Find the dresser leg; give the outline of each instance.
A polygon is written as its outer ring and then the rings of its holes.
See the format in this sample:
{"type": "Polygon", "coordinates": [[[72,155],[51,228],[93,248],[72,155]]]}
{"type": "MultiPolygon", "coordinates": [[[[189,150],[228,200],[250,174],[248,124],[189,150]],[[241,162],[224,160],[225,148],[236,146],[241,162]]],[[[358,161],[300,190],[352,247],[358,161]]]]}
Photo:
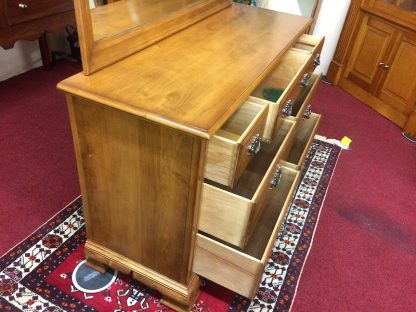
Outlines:
{"type": "Polygon", "coordinates": [[[38,38],[41,55],[42,60],[44,68],[45,69],[50,69],[52,66],[51,57],[50,59],[49,49],[46,36],[46,32],[45,31],[39,39],[38,38]]]}
{"type": "Polygon", "coordinates": [[[107,271],[108,267],[108,266],[97,261],[91,258],[87,258],[86,263],[86,265],[94,270],[95,270],[101,273],[105,273],[107,271]]]}

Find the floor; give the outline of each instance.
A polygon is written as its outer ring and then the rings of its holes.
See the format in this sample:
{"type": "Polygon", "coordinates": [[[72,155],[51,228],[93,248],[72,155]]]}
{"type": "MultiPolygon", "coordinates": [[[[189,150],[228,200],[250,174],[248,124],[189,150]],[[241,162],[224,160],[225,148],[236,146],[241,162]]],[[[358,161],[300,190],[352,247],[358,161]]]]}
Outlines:
{"type": "MultiPolygon", "coordinates": [[[[324,115],[319,133],[331,138],[341,138],[346,135],[352,138],[351,150],[342,152],[323,208],[311,251],[303,271],[292,311],[416,311],[416,225],[416,144],[402,138],[400,129],[337,87],[321,83],[313,102],[314,111],[324,115]]],[[[67,62],[60,62],[50,71],[37,69],[0,83],[0,223],[0,255],[16,244],[77,196],[79,191],[73,148],[64,95],[56,91],[56,83],[81,69],[78,65],[67,62]]]]}

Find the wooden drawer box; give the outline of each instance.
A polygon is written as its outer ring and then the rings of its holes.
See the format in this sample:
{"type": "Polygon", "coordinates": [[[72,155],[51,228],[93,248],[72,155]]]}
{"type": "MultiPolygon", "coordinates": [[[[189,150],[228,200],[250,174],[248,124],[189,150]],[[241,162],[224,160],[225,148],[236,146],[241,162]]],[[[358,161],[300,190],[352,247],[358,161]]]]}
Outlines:
{"type": "Polygon", "coordinates": [[[215,182],[231,187],[233,187],[240,177],[249,163],[260,150],[263,133],[267,115],[268,105],[245,102],[240,108],[209,141],[204,177],[215,182]]]}
{"type": "Polygon", "coordinates": [[[290,115],[294,117],[298,121],[304,118],[310,118],[311,108],[310,103],[316,91],[318,86],[321,79],[322,74],[312,74],[309,85],[301,91],[299,95],[293,102],[291,109],[291,113],[290,115]]]}
{"type": "Polygon", "coordinates": [[[295,123],[291,121],[285,121],[285,125],[279,133],[270,144],[264,143],[260,154],[256,156],[243,173],[240,180],[233,189],[228,188],[216,183],[204,182],[202,190],[202,197],[198,229],[230,244],[243,248],[256,225],[259,218],[268,199],[272,192],[272,188],[279,187],[274,184],[278,178],[278,164],[281,159],[286,159],[292,143],[295,129],[295,123]]]}
{"type": "Polygon", "coordinates": [[[303,119],[298,121],[296,126],[295,133],[293,137],[294,140],[292,144],[290,149],[285,157],[283,158],[285,165],[293,169],[298,170],[302,168],[304,161],[312,143],[320,123],[321,115],[313,113],[312,112],[309,119],[303,119]]]}
{"type": "MultiPolygon", "coordinates": [[[[280,185],[271,191],[270,197],[265,206],[264,211],[246,247],[241,251],[227,245],[209,237],[201,233],[197,234],[195,253],[193,264],[193,271],[198,274],[211,280],[246,297],[251,298],[255,295],[257,289],[266,264],[271,253],[275,241],[298,183],[300,172],[282,166],[282,176],[280,185]]],[[[228,221],[228,227],[232,226],[239,218],[235,216],[228,221]]]]}
{"type": "MultiPolygon", "coordinates": [[[[292,105],[303,89],[308,88],[313,71],[319,64],[319,58],[324,40],[323,38],[318,38],[308,35],[302,35],[297,42],[285,55],[274,71],[262,81],[249,98],[250,101],[266,103],[270,106],[264,133],[264,140],[269,141],[280,126],[283,121],[277,117],[281,116],[286,104],[292,105]]],[[[286,115],[290,115],[289,111],[286,115]]]]}
{"type": "Polygon", "coordinates": [[[58,13],[69,11],[74,9],[73,5],[73,1],[69,1],[65,0],[61,1],[51,0],[9,0],[5,1],[7,9],[9,22],[10,25],[15,25],[20,23],[29,21],[58,13]]]}

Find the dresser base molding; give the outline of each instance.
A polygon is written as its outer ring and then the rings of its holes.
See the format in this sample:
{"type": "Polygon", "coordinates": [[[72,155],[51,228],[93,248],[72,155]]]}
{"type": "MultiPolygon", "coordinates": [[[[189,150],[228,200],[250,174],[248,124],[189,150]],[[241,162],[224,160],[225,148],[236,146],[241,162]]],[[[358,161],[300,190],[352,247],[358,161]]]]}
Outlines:
{"type": "Polygon", "coordinates": [[[134,279],[139,281],[147,286],[160,292],[162,295],[161,303],[177,311],[190,311],[199,293],[200,283],[199,275],[192,274],[188,285],[181,284],[138,263],[126,258],[119,254],[114,252],[109,249],[87,240],[85,247],[85,254],[87,258],[87,266],[91,263],[108,266],[125,274],[130,274],[131,271],[134,279]]]}

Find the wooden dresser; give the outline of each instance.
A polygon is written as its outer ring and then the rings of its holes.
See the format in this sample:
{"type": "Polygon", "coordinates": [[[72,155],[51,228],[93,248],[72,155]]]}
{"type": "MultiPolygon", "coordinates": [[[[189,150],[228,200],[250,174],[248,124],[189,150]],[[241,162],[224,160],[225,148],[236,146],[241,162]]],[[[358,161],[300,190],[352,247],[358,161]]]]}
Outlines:
{"type": "Polygon", "coordinates": [[[48,67],[50,63],[50,59],[45,34],[48,31],[52,32],[57,31],[68,25],[75,25],[75,17],[73,4],[73,0],[64,0],[60,1],[48,0],[0,0],[0,46],[6,49],[11,49],[17,40],[39,40],[43,62],[44,66],[48,67]]]}
{"type": "Polygon", "coordinates": [[[404,132],[416,139],[416,1],[412,0],[393,1],[389,0],[353,0],[349,12],[336,52],[328,73],[327,78],[353,95],[402,128],[404,132]]]}
{"type": "Polygon", "coordinates": [[[320,121],[320,116],[311,112],[309,103],[321,77],[313,72],[318,65],[323,39],[303,34],[310,25],[310,19],[228,2],[225,7],[184,29],[91,74],[80,73],[59,83],[58,88],[66,93],[76,152],[88,238],[85,248],[88,265],[102,271],[108,266],[133,275],[136,279],[162,293],[162,303],[178,311],[189,311],[199,292],[199,276],[203,276],[244,296],[251,298],[255,295],[262,273],[299,180],[301,168],[320,121]]]}

